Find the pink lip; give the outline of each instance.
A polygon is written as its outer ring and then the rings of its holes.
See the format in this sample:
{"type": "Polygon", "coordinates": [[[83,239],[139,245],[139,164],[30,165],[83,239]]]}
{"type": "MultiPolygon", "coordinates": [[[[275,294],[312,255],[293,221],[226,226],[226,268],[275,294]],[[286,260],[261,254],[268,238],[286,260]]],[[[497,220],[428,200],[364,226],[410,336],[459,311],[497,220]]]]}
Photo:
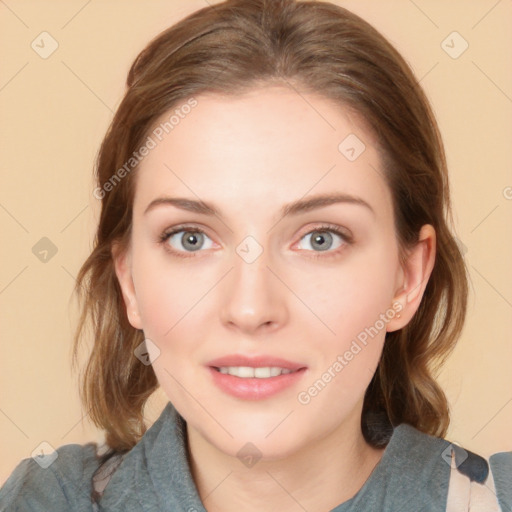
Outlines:
{"type": "Polygon", "coordinates": [[[259,400],[268,398],[296,384],[302,377],[306,370],[306,365],[268,356],[252,356],[230,355],[210,361],[207,365],[214,384],[224,392],[234,397],[246,400],[259,400]],[[259,378],[242,378],[226,374],[220,373],[217,368],[230,366],[263,367],[278,367],[288,369],[293,373],[263,379],[259,378]]]}

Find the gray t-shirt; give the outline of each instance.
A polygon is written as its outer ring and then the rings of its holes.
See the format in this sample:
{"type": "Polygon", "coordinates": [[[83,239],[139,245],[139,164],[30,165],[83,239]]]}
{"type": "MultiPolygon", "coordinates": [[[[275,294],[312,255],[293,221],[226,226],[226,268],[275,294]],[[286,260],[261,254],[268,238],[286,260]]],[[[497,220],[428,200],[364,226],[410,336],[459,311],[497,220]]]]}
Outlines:
{"type": "MultiPolygon", "coordinates": [[[[55,512],[84,511],[205,512],[192,477],[187,459],[186,424],[170,402],[160,416],[135,447],[117,459],[118,464],[97,504],[93,505],[92,498],[93,491],[92,478],[99,465],[95,443],[66,445],[57,449],[58,458],[45,469],[32,458],[21,461],[0,490],[0,511],[48,511],[55,512]]],[[[451,467],[447,455],[451,446],[448,441],[427,435],[406,424],[396,426],[380,461],[364,485],[354,497],[336,507],[332,512],[412,512],[445,511],[451,467]]],[[[499,502],[503,511],[510,512],[512,508],[512,451],[491,456],[490,460],[499,502]]],[[[488,468],[483,459],[469,452],[468,460],[459,466],[474,480],[485,480],[488,468]]]]}

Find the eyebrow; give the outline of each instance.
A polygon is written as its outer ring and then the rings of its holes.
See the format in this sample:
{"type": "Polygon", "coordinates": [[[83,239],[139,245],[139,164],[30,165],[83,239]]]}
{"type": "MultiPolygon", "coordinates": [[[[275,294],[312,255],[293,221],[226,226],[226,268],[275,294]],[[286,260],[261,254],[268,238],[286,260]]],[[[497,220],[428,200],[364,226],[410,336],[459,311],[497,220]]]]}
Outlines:
{"type": "MultiPolygon", "coordinates": [[[[370,204],[361,198],[351,195],[337,193],[339,194],[331,194],[317,195],[295,201],[285,205],[281,208],[280,213],[281,217],[288,215],[296,215],[320,208],[329,206],[334,204],[345,203],[363,206],[375,215],[375,211],[370,204]]],[[[158,206],[171,205],[183,210],[209,216],[217,216],[222,218],[221,212],[210,203],[186,198],[177,198],[164,196],[154,199],[146,208],[144,215],[158,206]]]]}

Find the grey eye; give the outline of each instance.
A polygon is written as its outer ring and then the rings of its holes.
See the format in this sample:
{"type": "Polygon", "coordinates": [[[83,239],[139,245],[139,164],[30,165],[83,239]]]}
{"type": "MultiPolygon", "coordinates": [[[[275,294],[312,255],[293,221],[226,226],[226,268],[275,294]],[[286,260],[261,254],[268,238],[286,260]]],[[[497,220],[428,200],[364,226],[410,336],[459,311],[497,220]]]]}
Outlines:
{"type": "Polygon", "coordinates": [[[322,251],[326,251],[330,249],[335,249],[343,244],[343,238],[339,235],[326,230],[315,230],[303,236],[302,240],[307,240],[315,252],[322,251]],[[336,237],[342,241],[338,245],[333,247],[334,242],[336,237]]]}
{"type": "Polygon", "coordinates": [[[204,233],[192,230],[182,230],[173,234],[169,237],[168,242],[172,247],[178,251],[194,252],[205,248],[211,248],[211,243],[209,247],[204,247],[206,241],[213,242],[204,233]]]}

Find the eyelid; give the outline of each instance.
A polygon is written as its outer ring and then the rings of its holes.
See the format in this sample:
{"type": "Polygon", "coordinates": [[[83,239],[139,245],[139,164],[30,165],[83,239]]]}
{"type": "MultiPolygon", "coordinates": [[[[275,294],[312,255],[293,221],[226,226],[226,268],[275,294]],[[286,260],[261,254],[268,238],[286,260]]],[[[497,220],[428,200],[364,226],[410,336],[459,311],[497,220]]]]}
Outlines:
{"type": "MultiPolygon", "coordinates": [[[[293,246],[299,244],[305,236],[310,235],[315,231],[322,232],[328,232],[333,233],[341,238],[344,241],[341,247],[334,250],[319,251],[307,250],[300,250],[309,254],[310,252],[312,257],[326,257],[335,256],[347,245],[351,245],[354,241],[353,236],[349,230],[343,227],[334,224],[326,223],[318,223],[318,225],[306,228],[299,237],[299,239],[293,246]]],[[[208,233],[206,229],[194,224],[179,224],[165,230],[158,237],[158,241],[165,245],[165,249],[172,254],[181,257],[194,257],[195,253],[205,252],[205,250],[200,249],[196,251],[179,251],[169,247],[168,241],[170,237],[180,232],[184,232],[188,231],[201,233],[207,236],[215,245],[216,243],[208,233]]]]}
{"type": "Polygon", "coordinates": [[[165,229],[159,237],[160,238],[168,237],[181,231],[186,231],[199,232],[204,234],[211,238],[208,234],[207,229],[194,224],[195,225],[189,224],[179,224],[165,229]]]}
{"type": "Polygon", "coordinates": [[[323,232],[333,232],[344,239],[348,241],[353,241],[353,237],[352,233],[348,229],[338,225],[334,224],[326,223],[322,223],[320,222],[313,226],[306,228],[300,236],[300,239],[309,234],[316,231],[323,232]]]}
{"type": "Polygon", "coordinates": [[[297,246],[305,236],[310,235],[315,232],[329,232],[334,234],[342,239],[342,243],[341,246],[333,250],[319,251],[298,249],[302,252],[308,253],[308,257],[317,258],[328,258],[337,256],[346,249],[346,248],[354,243],[354,238],[351,232],[346,228],[334,224],[326,223],[318,223],[318,225],[312,227],[308,227],[299,237],[298,241],[294,243],[293,247],[297,246]]]}

